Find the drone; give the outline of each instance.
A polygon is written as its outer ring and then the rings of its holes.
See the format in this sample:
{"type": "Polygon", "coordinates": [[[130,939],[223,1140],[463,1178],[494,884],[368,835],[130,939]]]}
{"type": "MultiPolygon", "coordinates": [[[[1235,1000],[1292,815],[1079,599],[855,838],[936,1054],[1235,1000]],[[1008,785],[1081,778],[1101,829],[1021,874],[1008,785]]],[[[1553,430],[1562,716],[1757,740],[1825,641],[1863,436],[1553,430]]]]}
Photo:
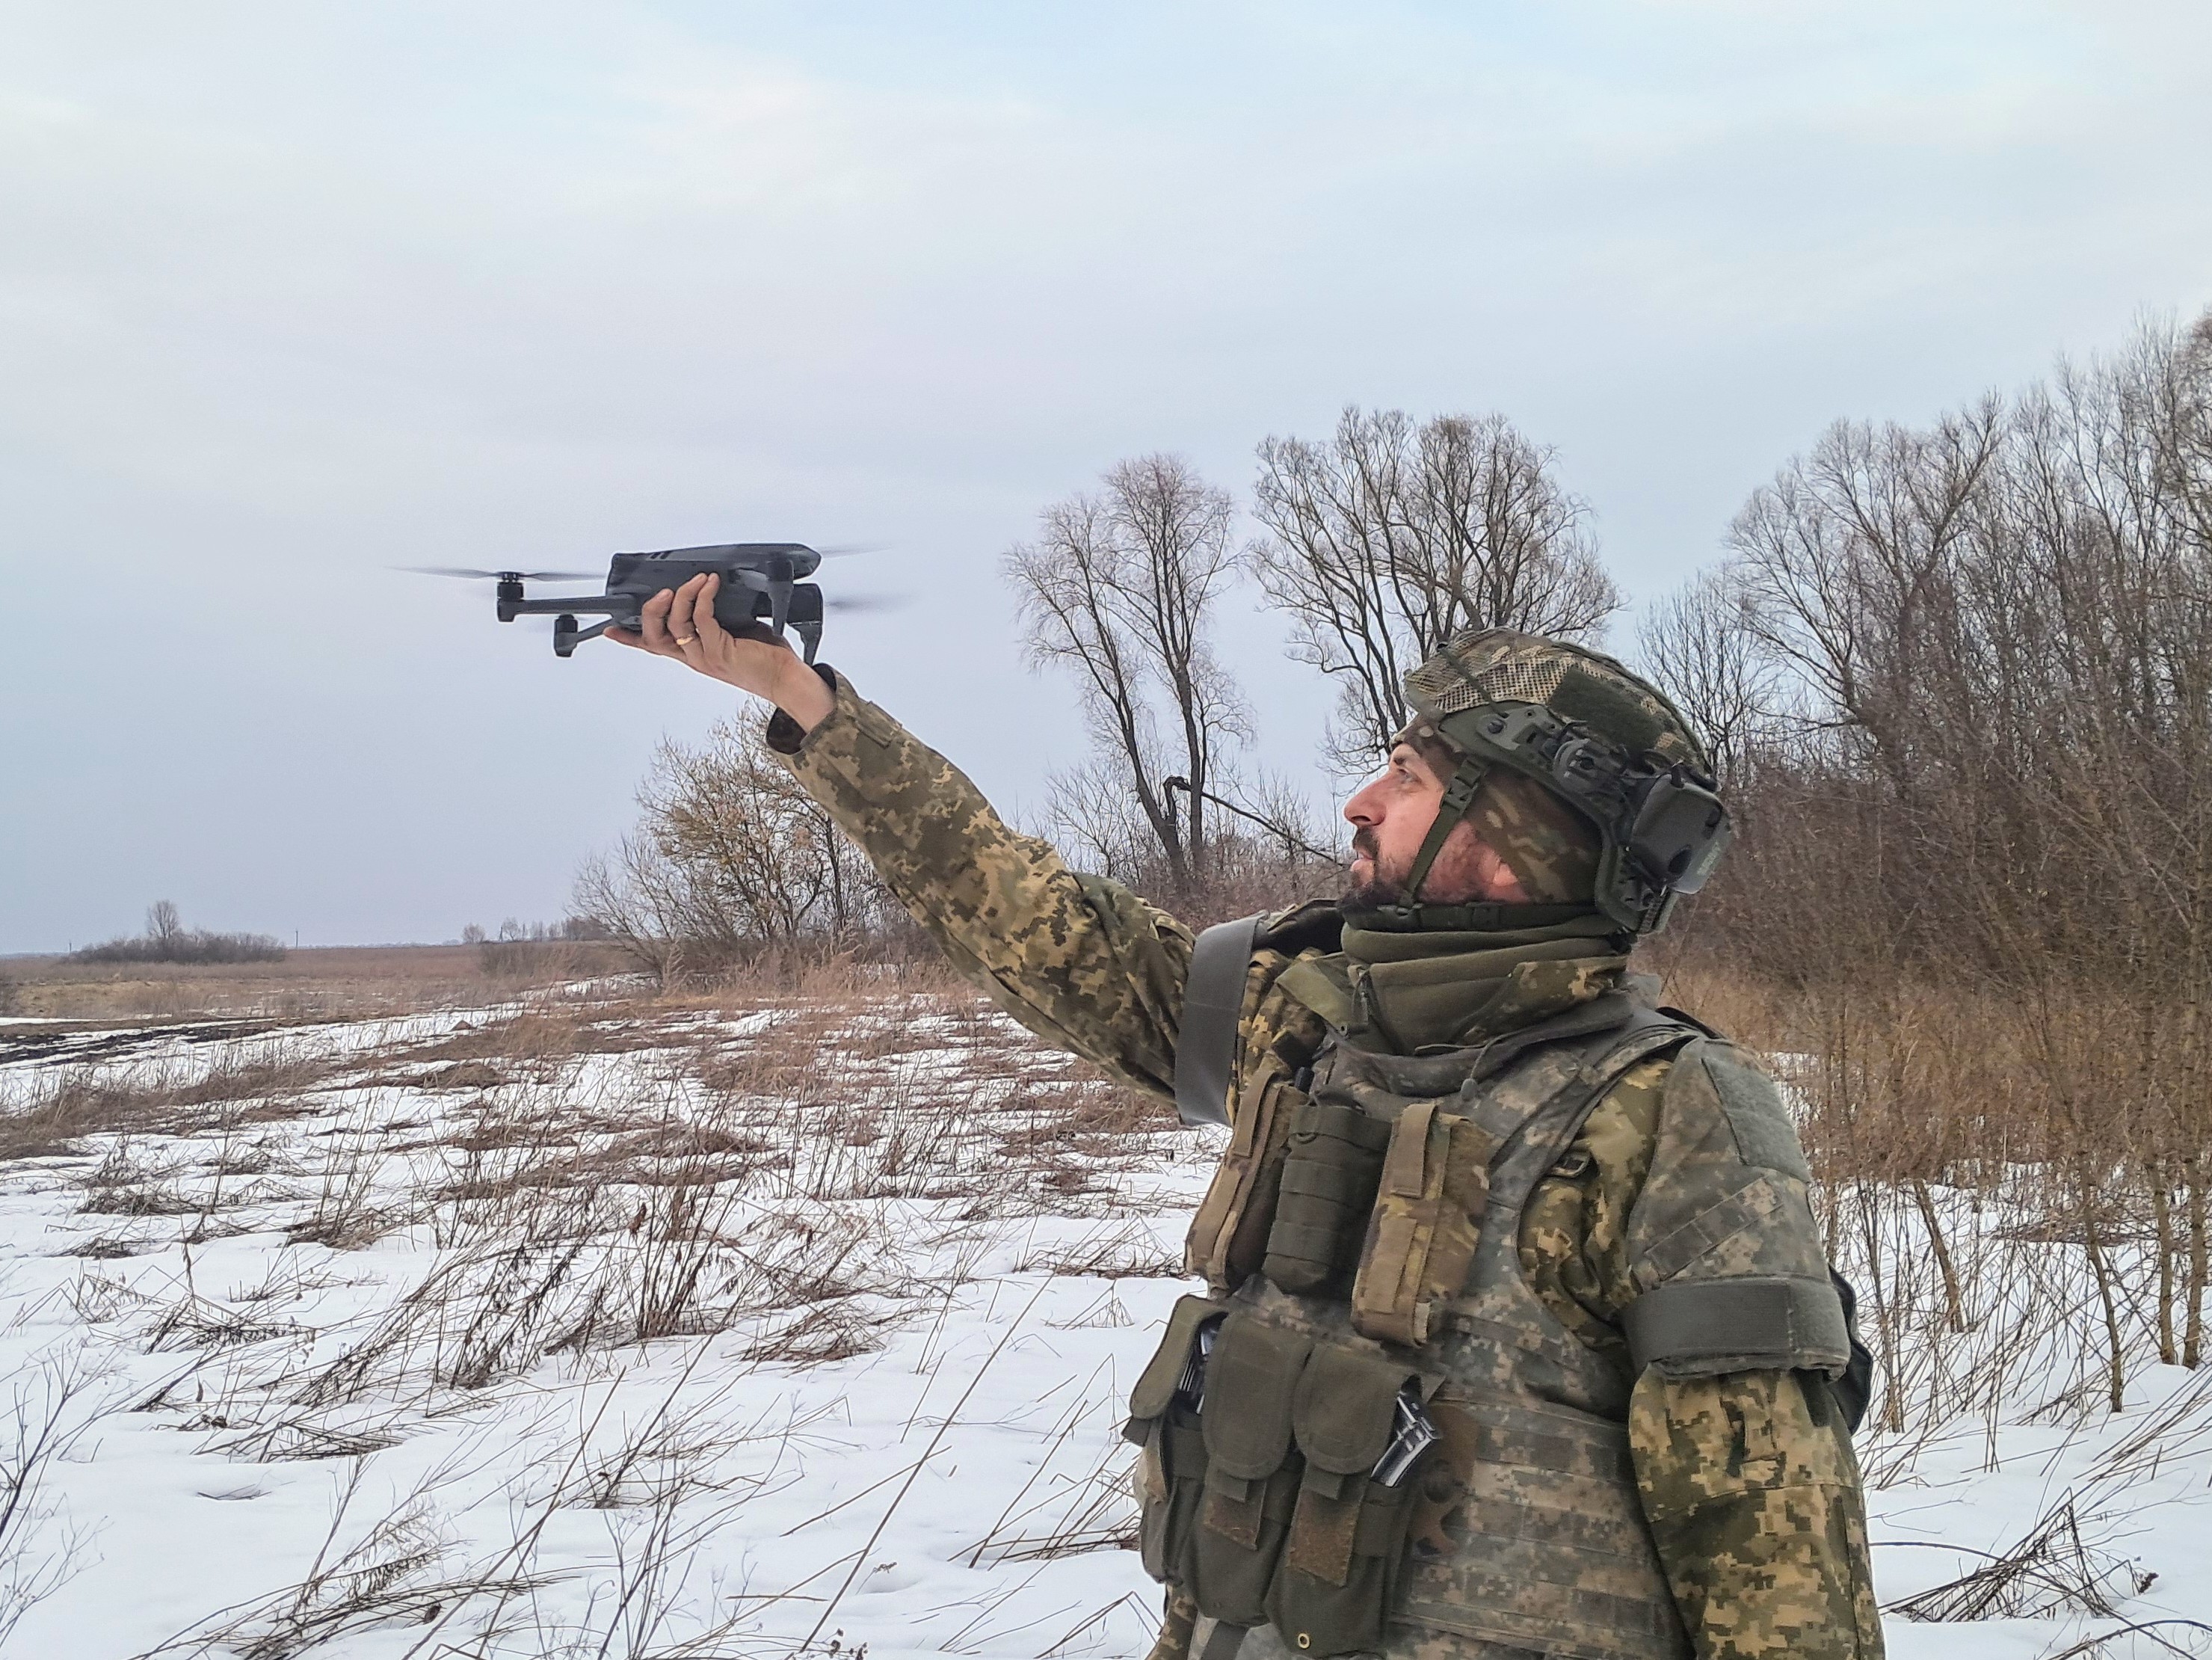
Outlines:
{"type": "MultiPolygon", "coordinates": [[[[708,573],[722,578],[713,605],[716,623],[733,632],[763,625],[780,640],[789,629],[803,642],[805,660],[812,664],[821,635],[826,604],[820,587],[805,580],[815,572],[824,555],[805,544],[787,542],[719,544],[613,555],[602,594],[535,599],[526,598],[526,582],[590,580],[592,572],[462,569],[452,568],[409,568],[422,574],[495,581],[496,617],[504,623],[526,616],[552,615],[555,655],[566,660],[580,645],[614,627],[638,630],[643,603],[661,592],[676,589],[695,576],[708,573]],[[580,625],[579,615],[600,615],[605,619],[587,627],[580,625]]],[[[835,608],[860,608],[858,601],[844,600],[835,608]]]]}

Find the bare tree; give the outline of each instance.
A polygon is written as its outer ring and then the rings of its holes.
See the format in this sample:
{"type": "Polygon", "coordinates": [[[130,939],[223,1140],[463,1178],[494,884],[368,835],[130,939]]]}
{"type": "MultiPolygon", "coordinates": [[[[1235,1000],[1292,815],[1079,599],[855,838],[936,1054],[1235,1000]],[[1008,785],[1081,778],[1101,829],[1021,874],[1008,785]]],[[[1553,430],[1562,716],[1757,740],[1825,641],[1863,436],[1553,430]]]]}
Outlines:
{"type": "Polygon", "coordinates": [[[1261,443],[1255,513],[1270,533],[1247,550],[1250,563],[1269,599],[1291,617],[1296,654],[1340,680],[1339,708],[1324,752],[1345,773],[1364,771],[1406,719],[1401,677],[1451,635],[1471,627],[1501,626],[1574,639],[1595,636],[1620,601],[1583,528],[1584,508],[1553,476],[1554,452],[1533,443],[1504,417],[1440,417],[1418,425],[1402,411],[1365,412],[1349,407],[1329,442],[1272,437],[1261,443]]]}
{"type": "Polygon", "coordinates": [[[1082,868],[1127,885],[1141,887],[1161,857],[1161,845],[1140,812],[1133,812],[1127,766],[1115,757],[1102,756],[1053,773],[1048,777],[1043,823],[1054,843],[1082,868]]]}
{"type": "Polygon", "coordinates": [[[1942,654],[1937,639],[1954,622],[1955,590],[1949,578],[1969,548],[1987,503],[1978,496],[1996,464],[2002,425],[2002,406],[1991,398],[1963,412],[1944,417],[1930,432],[1840,422],[1748,503],[1732,525],[1729,539],[1751,605],[1745,615],[1844,720],[1877,735],[1915,707],[1921,664],[1942,654]]]}
{"type": "Polygon", "coordinates": [[[1702,573],[1651,605],[1638,623],[1638,658],[1645,672],[1675,702],[1707,743],[1724,792],[1742,780],[1765,727],[1775,716],[1782,694],[1780,671],[1747,614],[1748,600],[1733,572],[1724,569],[1702,573]]]}
{"type": "Polygon", "coordinates": [[[1098,848],[1133,858],[1129,830],[1113,823],[1133,806],[1139,840],[1156,848],[1173,887],[1184,891],[1205,875],[1210,839],[1206,792],[1220,774],[1228,742],[1249,736],[1243,702],[1210,649],[1208,614],[1233,570],[1231,499],[1176,456],[1155,454],[1121,462],[1104,475],[1099,492],[1073,496],[1045,509],[1037,538],[1009,550],[1004,567],[1019,599],[1031,664],[1065,666],[1076,678],[1097,752],[1091,768],[1055,781],[1057,812],[1098,848]],[[1173,773],[1196,786],[1179,803],[1160,783],[1173,773]]]}

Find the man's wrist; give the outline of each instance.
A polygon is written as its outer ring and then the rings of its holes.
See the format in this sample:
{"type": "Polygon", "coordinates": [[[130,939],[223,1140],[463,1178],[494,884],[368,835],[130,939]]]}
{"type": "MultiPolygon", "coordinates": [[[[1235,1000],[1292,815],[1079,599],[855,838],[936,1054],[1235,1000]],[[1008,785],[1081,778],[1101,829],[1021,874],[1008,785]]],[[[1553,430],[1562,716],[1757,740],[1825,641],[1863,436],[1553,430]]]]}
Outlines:
{"type": "Polygon", "coordinates": [[[835,708],[834,681],[829,672],[793,658],[772,690],[770,699],[784,716],[803,733],[810,731],[835,708]]]}

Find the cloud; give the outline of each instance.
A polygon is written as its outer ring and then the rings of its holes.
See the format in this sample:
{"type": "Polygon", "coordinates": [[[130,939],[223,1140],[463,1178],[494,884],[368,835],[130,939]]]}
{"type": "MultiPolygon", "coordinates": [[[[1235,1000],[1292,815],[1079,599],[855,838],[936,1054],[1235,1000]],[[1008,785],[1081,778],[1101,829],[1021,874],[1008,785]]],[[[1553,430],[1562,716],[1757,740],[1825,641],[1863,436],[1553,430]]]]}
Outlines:
{"type": "MultiPolygon", "coordinates": [[[[1238,489],[1261,435],[1324,429],[1344,402],[1508,412],[1560,451],[1626,581],[1649,593],[1705,558],[1742,493],[1837,414],[1918,414],[2120,336],[2138,308],[2203,305],[2212,249],[2199,158],[2212,150],[2212,13],[2185,6],[1872,3],[1131,7],[656,5],[104,6],[17,5],[0,81],[0,555],[25,635],[0,660],[0,742],[15,763],[0,854],[57,879],[0,895],[0,950],[125,927],[162,891],[212,924],[376,939],[559,909],[576,857],[623,822],[633,779],[662,729],[692,730],[727,705],[604,659],[553,665],[541,639],[489,625],[477,599],[386,575],[386,564],[556,560],[751,533],[888,543],[915,611],[840,625],[831,655],[1008,800],[1030,795],[1079,741],[1071,697],[1019,669],[992,562],[1041,508],[1127,453],[1178,448],[1238,489]]],[[[1267,759],[1300,765],[1326,696],[1274,651],[1274,623],[1241,605],[1231,626],[1272,721],[1267,759]]]]}

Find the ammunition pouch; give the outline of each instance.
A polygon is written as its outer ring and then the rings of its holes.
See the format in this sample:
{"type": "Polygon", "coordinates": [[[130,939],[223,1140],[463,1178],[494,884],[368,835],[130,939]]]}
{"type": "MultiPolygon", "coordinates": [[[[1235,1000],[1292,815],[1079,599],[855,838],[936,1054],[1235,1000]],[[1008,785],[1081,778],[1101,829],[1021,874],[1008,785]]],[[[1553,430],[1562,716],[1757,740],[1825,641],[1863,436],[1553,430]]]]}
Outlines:
{"type": "Polygon", "coordinates": [[[1130,1398],[1131,1415],[1122,1433],[1140,1449],[1133,1482],[1139,1510],[1139,1548],[1145,1572],[1156,1580],[1182,1586],[1189,1584],[1191,1535],[1203,1493],[1207,1458],[1197,1408],[1182,1395],[1179,1383],[1202,1326],[1224,1316],[1223,1305],[1201,1297],[1184,1296],[1174,1306],[1163,1341],[1139,1379],[1130,1398]]]}
{"type": "Polygon", "coordinates": [[[1353,1109],[1308,1099],[1301,1102],[1292,1122],[1261,1272],[1281,1290],[1296,1294],[1320,1294],[1338,1287],[1356,1262],[1359,1240],[1374,1203],[1392,1126],[1353,1109]]]}
{"type": "Polygon", "coordinates": [[[1443,1307],[1462,1291],[1471,1269],[1488,1190],[1488,1164],[1498,1146],[1494,1137],[1472,1119],[1437,1110],[1435,1100],[1410,1104],[1392,1123],[1377,1192],[1352,1292],[1351,1310],[1354,1329],[1370,1338],[1417,1347],[1427,1342],[1443,1307]]]}
{"type": "Polygon", "coordinates": [[[1289,1644],[1320,1657],[1378,1647],[1394,1594],[1420,1463],[1417,1461],[1389,1486],[1371,1477],[1392,1438],[1398,1393],[1418,1373],[1364,1353],[1332,1345],[1200,1297],[1178,1302],[1164,1340],[1133,1390],[1127,1437],[1142,1448],[1135,1483],[1140,1510],[1140,1547],[1146,1572],[1188,1593],[1201,1611],[1229,1627],[1273,1622],[1289,1644]],[[1177,1387],[1202,1326],[1221,1320],[1196,1409],[1177,1387]]]}
{"type": "Polygon", "coordinates": [[[1387,1486],[1372,1475],[1392,1440],[1400,1390],[1421,1380],[1408,1368],[1351,1348],[1317,1346],[1298,1383],[1293,1409],[1294,1436],[1305,1463],[1282,1564],[1267,1600],[1267,1614],[1286,1645],[1303,1653],[1329,1656],[1383,1647],[1384,1625],[1393,1606],[1411,1507],[1422,1466],[1417,1460],[1387,1486]]]}
{"type": "Polygon", "coordinates": [[[1231,1140],[1195,1213],[1186,1239],[1185,1272],[1200,1275],[1216,1290],[1231,1291],[1261,1268],[1275,1213],[1280,1177],[1292,1123],[1308,1098],[1291,1082],[1280,1061],[1270,1057],[1246,1084],[1236,1111],[1231,1140]]]}
{"type": "Polygon", "coordinates": [[[1310,1335],[1263,1323],[1247,1314],[1234,1313],[1225,1321],[1211,1363],[1203,1423],[1208,1464],[1194,1546],[1195,1595],[1202,1610],[1227,1623],[1249,1626],[1265,1620],[1267,1598],[1291,1521],[1304,1465],[1293,1438],[1293,1400],[1314,1346],[1310,1335]]]}

